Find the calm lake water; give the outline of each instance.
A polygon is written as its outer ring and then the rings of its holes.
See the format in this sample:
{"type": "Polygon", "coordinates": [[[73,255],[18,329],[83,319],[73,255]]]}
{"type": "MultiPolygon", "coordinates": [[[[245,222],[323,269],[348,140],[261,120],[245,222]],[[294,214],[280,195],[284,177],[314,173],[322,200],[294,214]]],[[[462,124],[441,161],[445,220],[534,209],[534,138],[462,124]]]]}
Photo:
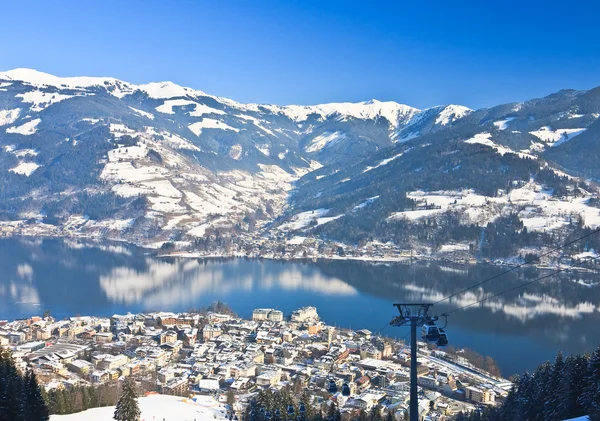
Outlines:
{"type": "MultiPolygon", "coordinates": [[[[420,262],[411,264],[344,261],[292,262],[240,259],[217,260],[157,258],[145,254],[144,250],[119,244],[99,244],[69,240],[2,239],[0,243],[0,320],[40,315],[47,309],[57,318],[79,315],[109,316],[118,313],[160,310],[178,312],[207,305],[216,300],[224,301],[243,317],[249,318],[255,307],[274,307],[288,313],[301,306],[315,305],[322,319],[329,324],[354,328],[364,328],[393,337],[404,337],[409,328],[394,328],[386,325],[397,313],[393,302],[434,302],[459,290],[503,271],[500,267],[482,265],[462,266],[445,263],[420,262]]],[[[450,343],[458,347],[469,347],[496,360],[504,375],[531,370],[540,363],[553,358],[559,349],[568,354],[594,350],[600,341],[600,279],[598,275],[569,273],[540,282],[455,313],[450,317],[447,329],[450,343]]],[[[536,278],[546,273],[531,268],[516,271],[434,307],[434,313],[439,314],[536,278]]]]}

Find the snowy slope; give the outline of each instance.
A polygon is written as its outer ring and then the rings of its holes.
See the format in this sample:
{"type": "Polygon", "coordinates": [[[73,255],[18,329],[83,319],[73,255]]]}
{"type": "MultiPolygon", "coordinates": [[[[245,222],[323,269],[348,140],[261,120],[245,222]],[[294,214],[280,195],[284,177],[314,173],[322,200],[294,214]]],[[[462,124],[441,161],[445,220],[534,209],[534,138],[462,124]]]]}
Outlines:
{"type": "MultiPolygon", "coordinates": [[[[223,407],[210,396],[202,396],[198,395],[191,399],[174,396],[160,395],[148,395],[150,396],[138,398],[138,402],[141,412],[140,420],[152,420],[203,421],[226,420],[226,413],[223,407]]],[[[64,415],[51,415],[50,421],[99,421],[112,420],[114,415],[115,407],[111,406],[109,407],[94,408],[79,413],[64,415]]]]}

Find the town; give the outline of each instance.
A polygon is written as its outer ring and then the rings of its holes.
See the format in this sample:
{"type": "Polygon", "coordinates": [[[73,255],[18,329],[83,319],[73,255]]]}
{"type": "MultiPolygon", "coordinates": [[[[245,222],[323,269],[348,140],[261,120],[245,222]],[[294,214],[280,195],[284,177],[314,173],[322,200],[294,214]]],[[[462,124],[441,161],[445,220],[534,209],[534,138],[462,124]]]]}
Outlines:
{"type": "MultiPolygon", "coordinates": [[[[175,314],[168,312],[116,315],[109,318],[86,316],[72,317],[66,320],[55,320],[49,315],[11,321],[0,321],[0,346],[11,349],[17,365],[22,370],[31,369],[47,391],[114,383],[131,375],[146,392],[181,396],[208,395],[231,407],[239,420],[253,397],[264,388],[276,391],[286,387],[309,394],[307,405],[315,408],[333,402],[342,413],[378,408],[393,413],[398,420],[403,420],[408,410],[410,353],[404,341],[390,339],[364,329],[355,331],[328,326],[320,320],[316,307],[301,307],[286,318],[280,310],[264,308],[254,309],[251,320],[240,319],[220,303],[219,311],[200,311],[175,314]]],[[[483,406],[495,405],[505,398],[512,385],[508,380],[496,377],[477,369],[464,359],[449,358],[446,352],[420,343],[418,363],[419,419],[442,421],[461,411],[468,412],[483,406]]]]}

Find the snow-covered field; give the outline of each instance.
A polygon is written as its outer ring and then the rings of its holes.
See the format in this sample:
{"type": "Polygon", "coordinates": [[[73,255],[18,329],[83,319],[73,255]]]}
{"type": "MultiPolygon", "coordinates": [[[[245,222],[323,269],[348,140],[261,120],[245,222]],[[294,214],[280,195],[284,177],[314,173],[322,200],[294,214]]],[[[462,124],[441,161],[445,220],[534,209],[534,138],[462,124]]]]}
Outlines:
{"type": "Polygon", "coordinates": [[[324,217],[329,213],[329,209],[315,209],[317,210],[303,212],[295,215],[292,217],[291,221],[278,227],[279,229],[284,231],[291,230],[299,230],[308,227],[313,220],[316,220],[316,226],[324,224],[330,222],[343,216],[344,215],[339,215],[331,217],[324,217]]]}
{"type": "Polygon", "coordinates": [[[27,136],[36,133],[38,124],[42,121],[39,118],[37,119],[31,120],[19,126],[15,127],[10,127],[6,129],[6,133],[10,133],[19,134],[27,136]]]}
{"type": "MultiPolygon", "coordinates": [[[[225,419],[225,410],[220,404],[211,397],[198,395],[191,399],[173,396],[161,395],[151,395],[138,399],[141,412],[140,421],[212,421],[221,419],[225,419]]],[[[108,407],[96,408],[78,413],[66,415],[52,415],[49,421],[108,421],[113,420],[114,410],[114,406],[108,407]]]]}
{"type": "Polygon", "coordinates": [[[407,193],[408,198],[440,207],[436,209],[407,210],[393,213],[387,218],[391,220],[404,218],[414,220],[435,215],[450,210],[460,211],[473,223],[483,226],[492,221],[500,215],[512,213],[517,213],[524,225],[529,230],[541,231],[555,229],[568,225],[572,215],[582,215],[585,225],[592,227],[600,227],[600,209],[587,205],[589,197],[571,197],[560,200],[552,196],[552,192],[546,191],[538,184],[531,182],[521,187],[513,190],[507,195],[495,197],[488,197],[477,194],[469,190],[462,191],[434,192],[416,191],[407,193]]]}

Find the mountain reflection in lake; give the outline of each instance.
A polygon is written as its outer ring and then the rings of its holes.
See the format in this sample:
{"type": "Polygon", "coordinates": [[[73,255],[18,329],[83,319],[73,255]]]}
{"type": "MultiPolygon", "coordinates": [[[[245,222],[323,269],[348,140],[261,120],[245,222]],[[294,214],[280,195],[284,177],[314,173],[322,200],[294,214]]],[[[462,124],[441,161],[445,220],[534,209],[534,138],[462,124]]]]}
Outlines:
{"type": "MultiPolygon", "coordinates": [[[[70,240],[0,239],[0,318],[11,319],[39,314],[48,309],[58,319],[79,314],[109,316],[115,313],[138,312],[157,310],[184,311],[206,305],[217,300],[226,302],[243,317],[250,317],[253,308],[274,306],[288,314],[295,308],[306,305],[315,305],[324,322],[345,327],[365,328],[400,338],[409,332],[406,328],[393,328],[386,325],[397,313],[391,304],[395,302],[434,302],[457,291],[503,271],[500,267],[482,265],[459,266],[446,263],[420,262],[412,264],[339,261],[293,262],[241,259],[221,259],[217,260],[156,258],[145,254],[143,249],[111,243],[102,245],[70,240]]],[[[450,342],[457,347],[469,347],[496,360],[505,375],[523,371],[553,357],[558,349],[571,354],[594,349],[600,340],[598,275],[566,273],[452,314],[447,327],[450,342]]],[[[536,278],[546,273],[532,268],[513,272],[434,307],[434,313],[440,314],[536,278]]]]}

